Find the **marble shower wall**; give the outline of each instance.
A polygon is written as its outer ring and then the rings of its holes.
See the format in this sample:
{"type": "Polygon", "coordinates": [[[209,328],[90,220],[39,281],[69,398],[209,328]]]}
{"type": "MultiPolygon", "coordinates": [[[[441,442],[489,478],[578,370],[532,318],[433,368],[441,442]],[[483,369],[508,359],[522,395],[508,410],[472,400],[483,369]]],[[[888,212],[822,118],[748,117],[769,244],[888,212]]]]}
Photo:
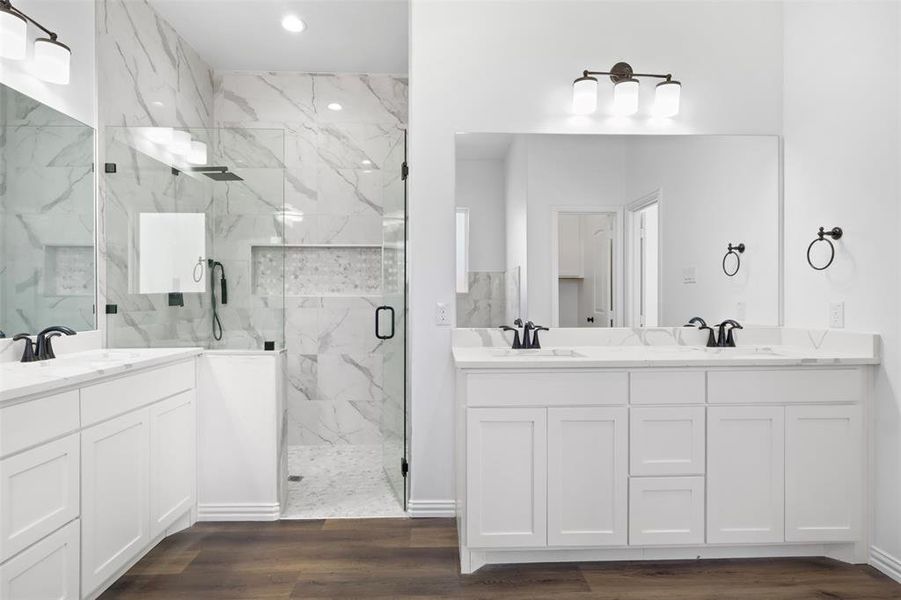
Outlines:
{"type": "Polygon", "coordinates": [[[6,86],[0,86],[0,328],[10,335],[22,332],[34,333],[51,324],[64,324],[81,331],[95,329],[94,198],[93,174],[94,146],[94,130],[6,86]]]}
{"type": "MultiPolygon", "coordinates": [[[[284,234],[286,345],[288,352],[289,444],[370,444],[383,442],[380,424],[386,411],[394,411],[403,394],[384,378],[385,361],[391,362],[396,352],[373,336],[373,316],[383,291],[393,294],[397,274],[391,265],[382,272],[381,247],[403,221],[403,185],[400,179],[407,111],[407,79],[388,75],[272,73],[216,73],[214,112],[216,126],[240,132],[244,128],[272,128],[284,130],[284,206],[281,215],[269,199],[276,199],[274,192],[260,200],[270,206],[253,215],[228,215],[229,225],[237,230],[258,232],[257,239],[284,234]],[[329,103],[341,103],[342,111],[328,110],[329,103]]],[[[275,249],[241,247],[236,259],[259,262],[252,275],[254,295],[271,293],[278,284],[279,253],[275,249]]]]}
{"type": "Polygon", "coordinates": [[[99,216],[100,232],[98,241],[102,267],[98,271],[101,307],[106,303],[117,304],[119,313],[100,320],[110,346],[208,346],[210,331],[207,294],[185,294],[185,307],[170,307],[165,294],[139,295],[130,291],[129,246],[137,213],[143,212],[208,212],[207,223],[212,223],[210,183],[172,175],[171,169],[131,149],[123,140],[125,127],[163,126],[204,130],[212,125],[213,93],[212,71],[193,49],[153,9],[146,0],[98,0],[96,12],[99,92],[100,163],[116,163],[118,173],[100,176],[99,216]]]}
{"type": "Polygon", "coordinates": [[[456,299],[457,313],[456,326],[466,328],[484,328],[495,327],[507,322],[505,316],[507,311],[506,294],[507,288],[505,272],[468,272],[468,293],[457,293],[456,299]]]}

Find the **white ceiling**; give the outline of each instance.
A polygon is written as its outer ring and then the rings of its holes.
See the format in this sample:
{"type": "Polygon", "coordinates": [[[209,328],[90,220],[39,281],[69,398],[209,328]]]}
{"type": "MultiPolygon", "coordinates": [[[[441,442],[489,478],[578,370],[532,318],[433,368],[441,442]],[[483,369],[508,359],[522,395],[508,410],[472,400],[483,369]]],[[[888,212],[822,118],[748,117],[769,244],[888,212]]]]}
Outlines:
{"type": "Polygon", "coordinates": [[[408,0],[150,0],[151,4],[215,70],[384,73],[406,74],[408,70],[408,0]],[[281,20],[286,13],[294,13],[306,23],[308,29],[298,34],[292,34],[282,29],[281,20]]]}

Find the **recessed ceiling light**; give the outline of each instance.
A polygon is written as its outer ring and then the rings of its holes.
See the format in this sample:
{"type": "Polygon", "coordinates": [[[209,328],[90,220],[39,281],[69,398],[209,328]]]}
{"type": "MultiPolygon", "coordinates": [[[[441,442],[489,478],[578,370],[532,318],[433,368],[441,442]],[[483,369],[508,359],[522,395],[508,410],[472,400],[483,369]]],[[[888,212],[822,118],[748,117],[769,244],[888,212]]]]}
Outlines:
{"type": "Polygon", "coordinates": [[[372,161],[368,159],[363,159],[365,160],[361,161],[361,164],[364,165],[369,166],[367,165],[372,165],[372,161]]]}
{"type": "Polygon", "coordinates": [[[284,16],[281,22],[282,27],[289,32],[294,33],[298,33],[303,32],[306,28],[306,24],[298,16],[291,14],[289,14],[284,16]]]}
{"type": "Polygon", "coordinates": [[[152,101],[152,105],[156,107],[163,107],[164,105],[165,104],[161,101],[157,100],[156,101],[152,101]]]}
{"type": "Polygon", "coordinates": [[[328,109],[334,111],[339,111],[343,108],[341,104],[332,102],[334,103],[329,103],[327,106],[328,109]]]}

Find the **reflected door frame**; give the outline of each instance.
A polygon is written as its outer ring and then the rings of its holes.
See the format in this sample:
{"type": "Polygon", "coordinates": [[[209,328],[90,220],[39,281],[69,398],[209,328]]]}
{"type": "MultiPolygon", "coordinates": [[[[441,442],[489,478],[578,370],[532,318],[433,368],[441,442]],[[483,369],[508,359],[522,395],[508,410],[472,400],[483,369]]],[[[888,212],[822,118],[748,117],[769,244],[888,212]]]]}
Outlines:
{"type": "Polygon", "coordinates": [[[625,325],[631,327],[639,327],[644,326],[638,323],[642,315],[641,304],[641,274],[638,256],[641,242],[640,235],[635,233],[639,226],[640,212],[649,206],[656,204],[658,215],[657,224],[658,244],[657,269],[658,281],[657,290],[658,326],[660,318],[660,310],[663,305],[663,272],[662,231],[663,227],[661,215],[662,205],[662,187],[657,189],[627,204],[625,212],[625,227],[624,246],[626,250],[625,255],[625,267],[627,271],[625,313],[625,325]]]}
{"type": "Polygon", "coordinates": [[[614,229],[616,238],[613,247],[613,268],[614,272],[613,281],[614,286],[613,307],[614,318],[612,327],[622,327],[624,323],[623,315],[624,289],[624,233],[623,218],[624,214],[622,206],[556,206],[551,208],[551,216],[550,221],[551,233],[551,322],[549,326],[553,328],[559,328],[559,217],[563,214],[583,215],[606,214],[615,214],[615,222],[614,229]]]}

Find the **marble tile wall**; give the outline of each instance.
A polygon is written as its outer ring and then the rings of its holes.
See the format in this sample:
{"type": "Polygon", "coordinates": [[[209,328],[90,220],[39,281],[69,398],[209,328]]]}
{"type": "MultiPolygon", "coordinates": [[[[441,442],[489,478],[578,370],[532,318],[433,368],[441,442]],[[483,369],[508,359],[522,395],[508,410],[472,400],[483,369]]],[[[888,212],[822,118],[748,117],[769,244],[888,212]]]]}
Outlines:
{"type": "Polygon", "coordinates": [[[65,324],[81,331],[95,328],[94,305],[93,130],[13,90],[0,86],[0,328],[10,335],[21,332],[34,333],[51,324],[65,324]]]}
{"type": "Polygon", "coordinates": [[[456,327],[468,328],[497,327],[506,322],[505,317],[507,311],[506,296],[507,286],[505,272],[469,272],[468,277],[469,289],[467,293],[458,293],[456,302],[457,310],[456,327]]]}
{"type": "Polygon", "coordinates": [[[252,277],[254,298],[270,298],[279,284],[277,273],[281,259],[285,264],[285,342],[288,352],[289,444],[382,444],[385,414],[396,415],[398,401],[402,409],[402,390],[385,376],[386,363],[398,354],[393,345],[376,340],[373,331],[374,310],[381,302],[381,294],[403,290],[402,250],[403,230],[403,184],[400,177],[407,112],[407,79],[388,75],[264,73],[216,73],[213,113],[216,125],[243,136],[251,128],[272,128],[284,131],[283,208],[274,189],[257,197],[258,213],[225,215],[231,231],[255,231],[257,240],[271,234],[274,222],[283,225],[286,254],[239,248],[235,260],[259,261],[252,277]],[[387,239],[391,254],[383,270],[380,250],[387,239]],[[342,111],[328,110],[329,103],[341,103],[342,111]],[[370,245],[378,251],[348,247],[370,245]]]}
{"type": "Polygon", "coordinates": [[[209,128],[212,124],[213,80],[212,70],[166,21],[157,14],[146,0],[99,0],[96,8],[98,60],[100,163],[117,163],[117,173],[100,177],[99,216],[100,225],[99,248],[102,268],[98,270],[101,308],[106,302],[118,305],[118,313],[100,320],[110,346],[207,346],[210,337],[209,298],[204,294],[185,294],[185,307],[170,307],[165,294],[139,295],[133,292],[134,269],[129,267],[129,250],[136,215],[142,211],[207,212],[211,224],[212,196],[211,183],[172,174],[171,169],[133,150],[122,138],[124,127],[165,126],[196,130],[209,128]]]}

